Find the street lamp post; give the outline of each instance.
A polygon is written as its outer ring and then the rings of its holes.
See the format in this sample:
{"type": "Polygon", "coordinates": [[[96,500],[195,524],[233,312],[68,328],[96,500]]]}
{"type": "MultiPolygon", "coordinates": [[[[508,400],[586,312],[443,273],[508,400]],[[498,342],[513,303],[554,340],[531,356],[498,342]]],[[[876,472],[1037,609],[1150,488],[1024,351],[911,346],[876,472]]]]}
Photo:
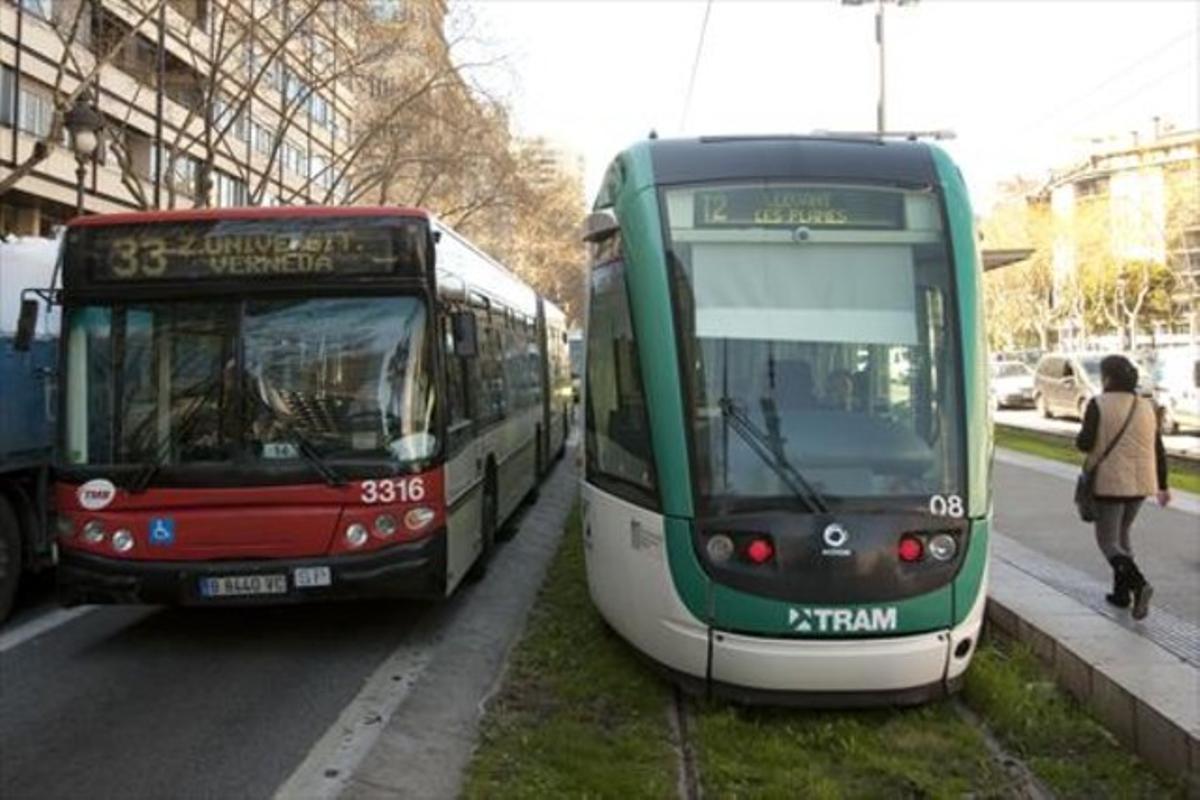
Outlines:
{"type": "Polygon", "coordinates": [[[99,143],[98,135],[103,126],[103,120],[93,103],[89,92],[85,89],[77,97],[74,103],[64,116],[64,124],[70,134],[71,146],[77,160],[76,179],[76,215],[82,214],[84,209],[84,193],[88,162],[93,158],[99,143]]]}
{"type": "MultiPolygon", "coordinates": [[[[917,0],[875,0],[875,35],[878,51],[879,92],[877,103],[877,131],[880,135],[886,132],[886,70],[884,24],[884,7],[889,2],[901,6],[916,4],[917,0]]],[[[858,6],[867,4],[870,0],[841,0],[843,5],[858,6]]]]}

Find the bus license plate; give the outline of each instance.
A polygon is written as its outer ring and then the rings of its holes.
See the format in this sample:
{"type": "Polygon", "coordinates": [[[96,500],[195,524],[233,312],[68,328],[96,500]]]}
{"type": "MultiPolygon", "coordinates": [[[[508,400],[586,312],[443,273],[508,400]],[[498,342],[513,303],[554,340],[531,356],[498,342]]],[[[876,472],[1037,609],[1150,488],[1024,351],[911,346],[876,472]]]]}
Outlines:
{"type": "Polygon", "coordinates": [[[327,566],[296,568],[293,572],[293,581],[296,588],[306,588],[331,586],[331,569],[327,566]]]}
{"type": "Polygon", "coordinates": [[[200,582],[201,593],[207,597],[287,594],[287,579],[285,574],[256,574],[250,575],[223,576],[202,578],[200,582]]]}

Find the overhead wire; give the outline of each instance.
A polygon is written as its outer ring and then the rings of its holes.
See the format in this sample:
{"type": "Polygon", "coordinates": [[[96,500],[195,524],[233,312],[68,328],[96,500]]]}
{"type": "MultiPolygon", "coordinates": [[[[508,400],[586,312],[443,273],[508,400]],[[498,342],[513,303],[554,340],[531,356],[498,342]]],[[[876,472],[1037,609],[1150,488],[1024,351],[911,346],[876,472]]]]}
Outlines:
{"type": "Polygon", "coordinates": [[[679,126],[681,133],[685,132],[697,74],[702,55],[706,32],[713,3],[713,0],[707,0],[699,34],[695,56],[693,61],[679,126]]]}
{"type": "Polygon", "coordinates": [[[1066,110],[1074,107],[1084,100],[1091,98],[1105,88],[1126,77],[1135,69],[1149,62],[1160,58],[1176,45],[1185,40],[1197,35],[1197,29],[1189,29],[1156,46],[1133,62],[1125,66],[1094,86],[1064,103],[1060,103],[1051,111],[1024,127],[1023,133],[1028,134],[1059,116],[1066,110]]]}

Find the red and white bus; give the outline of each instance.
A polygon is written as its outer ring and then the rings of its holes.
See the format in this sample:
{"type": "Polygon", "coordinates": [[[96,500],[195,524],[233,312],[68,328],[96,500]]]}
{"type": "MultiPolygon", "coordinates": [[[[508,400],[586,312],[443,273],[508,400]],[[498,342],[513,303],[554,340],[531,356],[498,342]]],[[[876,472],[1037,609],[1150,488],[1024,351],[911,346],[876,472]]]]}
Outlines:
{"type": "Polygon", "coordinates": [[[63,325],[60,360],[60,438],[56,463],[60,598],[67,604],[98,602],[209,604],[298,601],[339,596],[447,596],[467,575],[482,576],[501,529],[565,445],[571,409],[563,314],[507,270],[425,212],[417,209],[303,207],[155,212],[78,218],[68,226],[62,251],[63,325]]]}

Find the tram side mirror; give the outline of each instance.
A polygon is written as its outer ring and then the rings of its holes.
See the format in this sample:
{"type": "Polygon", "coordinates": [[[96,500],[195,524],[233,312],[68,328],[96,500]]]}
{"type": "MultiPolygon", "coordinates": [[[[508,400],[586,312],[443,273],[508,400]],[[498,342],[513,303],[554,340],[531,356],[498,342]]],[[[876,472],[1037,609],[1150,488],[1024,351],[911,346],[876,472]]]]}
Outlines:
{"type": "Polygon", "coordinates": [[[455,355],[462,357],[473,357],[478,353],[476,319],[472,312],[455,312],[452,319],[455,355]]]}
{"type": "Polygon", "coordinates": [[[15,350],[21,352],[29,352],[35,333],[39,305],[36,299],[23,299],[21,302],[16,332],[13,345],[15,350]]]}
{"type": "Polygon", "coordinates": [[[614,213],[609,209],[603,209],[591,213],[585,218],[582,237],[585,242],[591,243],[598,242],[619,230],[619,223],[614,213]]]}

